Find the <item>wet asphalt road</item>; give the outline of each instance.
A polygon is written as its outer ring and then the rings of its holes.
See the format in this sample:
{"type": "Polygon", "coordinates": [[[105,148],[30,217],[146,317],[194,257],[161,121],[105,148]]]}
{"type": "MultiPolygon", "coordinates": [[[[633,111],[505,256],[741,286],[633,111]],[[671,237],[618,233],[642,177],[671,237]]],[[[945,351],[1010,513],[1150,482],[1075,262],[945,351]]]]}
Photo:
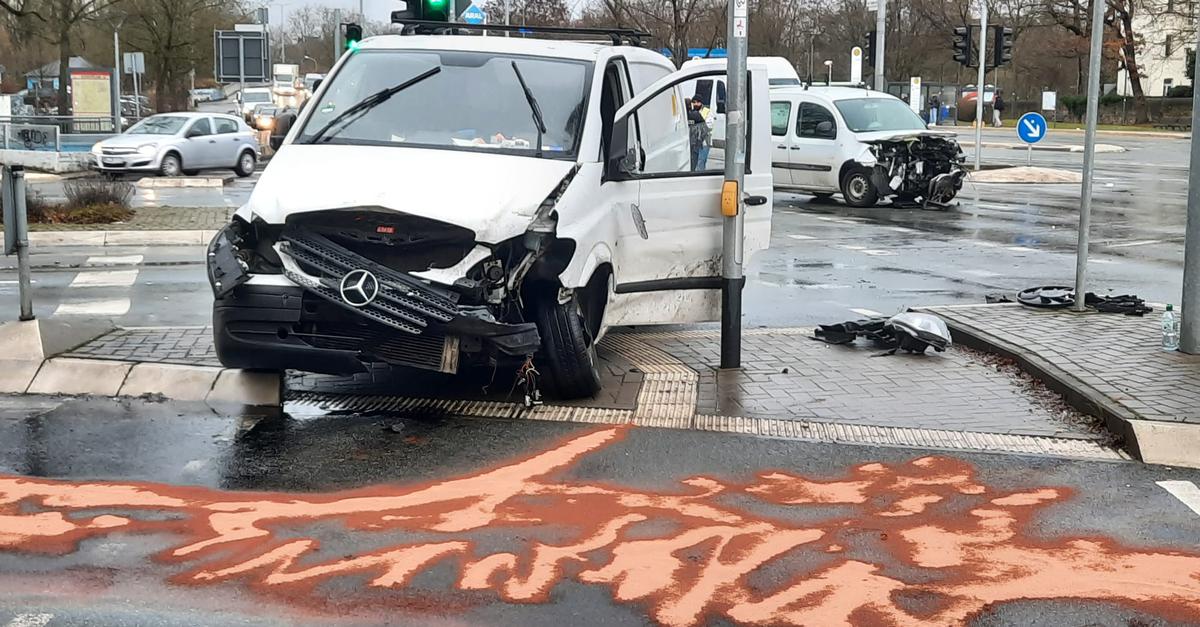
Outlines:
{"type": "Polygon", "coordinates": [[[1138,464],[804,443],[651,428],[616,432],[594,426],[422,415],[259,415],[213,411],[203,406],[103,400],[6,399],[0,400],[0,514],[57,516],[90,528],[59,542],[60,524],[48,517],[33,537],[10,517],[0,538],[0,624],[20,625],[497,624],[514,625],[729,624],[732,617],[781,622],[880,624],[905,614],[940,624],[1007,625],[1200,625],[1200,516],[1155,484],[1159,481],[1200,481],[1200,473],[1138,464]],[[502,573],[467,586],[464,566],[496,552],[514,555],[522,581],[542,581],[545,593],[523,598],[502,573]],[[635,525],[615,537],[588,542],[539,580],[527,566],[607,525],[635,525]],[[460,542],[469,543],[469,551],[424,561],[388,551],[460,542]],[[743,575],[749,548],[808,533],[743,575]],[[832,587],[802,603],[752,604],[782,590],[832,587]],[[280,547],[309,548],[298,561],[273,561],[263,556],[280,547]],[[170,557],[192,543],[220,538],[215,551],[170,557]],[[273,512],[259,525],[245,528],[235,512],[273,512]],[[601,566],[617,560],[631,571],[610,581],[601,566]],[[911,551],[918,537],[936,550],[937,560],[911,551]],[[670,537],[668,553],[637,540],[670,537]],[[233,541],[245,529],[263,529],[252,541],[233,541]],[[6,484],[13,474],[49,482],[6,484]],[[14,489],[33,490],[14,510],[14,489]],[[326,506],[343,513],[323,517],[326,506]]]}
{"type": "MultiPolygon", "coordinates": [[[[823,202],[804,195],[777,193],[772,246],[749,264],[745,308],[747,326],[804,326],[881,313],[890,314],[909,306],[979,303],[990,293],[1011,293],[1034,285],[1073,285],[1079,198],[1079,185],[967,184],[956,208],[945,211],[893,208],[852,209],[836,201],[823,202]]],[[[1125,147],[1128,152],[1098,155],[1090,269],[1093,291],[1115,294],[1134,293],[1154,303],[1179,302],[1180,295],[1188,152],[1187,140],[1106,135],[1100,141],[1125,147]]],[[[33,250],[39,314],[111,317],[126,326],[208,325],[211,301],[202,265],[203,248],[37,248],[33,250]],[[71,285],[78,280],[96,285],[83,289],[71,285]],[[103,273],[123,273],[115,279],[103,273]]],[[[233,205],[245,201],[252,179],[223,190],[156,190],[173,194],[171,204],[233,205]]],[[[16,309],[15,258],[0,260],[0,308],[16,309]]],[[[1080,170],[1082,154],[1037,151],[1034,165],[1080,170]]],[[[985,164],[1024,164],[1024,151],[984,148],[985,164]]],[[[1055,130],[1046,141],[1051,144],[1083,144],[1082,134],[1055,130]]],[[[987,130],[984,141],[1015,141],[1013,130],[987,130]]]]}

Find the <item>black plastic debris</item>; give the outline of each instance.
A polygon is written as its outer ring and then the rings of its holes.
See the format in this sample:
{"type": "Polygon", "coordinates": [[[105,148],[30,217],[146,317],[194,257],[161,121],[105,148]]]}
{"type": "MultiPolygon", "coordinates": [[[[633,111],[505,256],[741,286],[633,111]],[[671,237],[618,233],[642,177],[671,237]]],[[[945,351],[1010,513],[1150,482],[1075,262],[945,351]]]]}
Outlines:
{"type": "MultiPolygon", "coordinates": [[[[1073,287],[1053,286],[1042,286],[1024,290],[1017,294],[1017,301],[1025,306],[1044,309],[1061,309],[1075,305],[1075,293],[1073,287]]],[[[1153,312],[1153,308],[1148,306],[1143,299],[1133,295],[1100,296],[1090,292],[1085,295],[1085,305],[1099,312],[1120,314],[1139,317],[1153,312]]]]}
{"type": "Polygon", "coordinates": [[[931,314],[908,312],[888,318],[879,317],[819,326],[816,330],[813,339],[835,345],[850,345],[860,338],[870,341],[876,348],[887,349],[887,356],[902,351],[922,355],[930,346],[938,352],[943,352],[951,345],[949,329],[940,318],[931,314]]]}

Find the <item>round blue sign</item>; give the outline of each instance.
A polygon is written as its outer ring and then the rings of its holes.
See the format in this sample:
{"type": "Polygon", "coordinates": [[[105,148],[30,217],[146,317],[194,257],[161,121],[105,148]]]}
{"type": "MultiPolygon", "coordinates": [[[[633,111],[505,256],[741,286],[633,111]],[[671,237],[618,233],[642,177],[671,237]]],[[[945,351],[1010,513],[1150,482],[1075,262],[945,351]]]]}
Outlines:
{"type": "Polygon", "coordinates": [[[1042,140],[1046,135],[1048,131],[1048,125],[1046,119],[1040,113],[1034,112],[1030,112],[1023,115],[1017,122],[1017,132],[1020,139],[1026,143],[1033,144],[1042,140]]]}

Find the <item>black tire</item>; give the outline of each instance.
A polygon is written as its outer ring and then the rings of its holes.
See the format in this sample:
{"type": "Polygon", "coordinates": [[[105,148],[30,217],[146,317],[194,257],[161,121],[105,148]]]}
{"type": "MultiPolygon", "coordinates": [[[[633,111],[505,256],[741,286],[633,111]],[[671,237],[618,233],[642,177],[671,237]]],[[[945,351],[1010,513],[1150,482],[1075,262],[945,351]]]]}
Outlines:
{"type": "Polygon", "coordinates": [[[175,177],[180,176],[183,172],[183,168],[182,163],[178,155],[174,153],[169,153],[164,156],[160,165],[160,174],[165,177],[175,177]]]}
{"type": "Polygon", "coordinates": [[[830,192],[811,192],[812,196],[817,200],[824,201],[828,200],[834,196],[834,193],[830,192]]]}
{"type": "Polygon", "coordinates": [[[841,180],[841,188],[843,197],[847,205],[859,208],[874,207],[878,201],[878,194],[871,180],[871,170],[861,167],[855,167],[846,171],[841,180]]]}
{"type": "Polygon", "coordinates": [[[242,178],[250,177],[254,172],[256,167],[256,157],[251,151],[245,151],[239,155],[238,161],[234,168],[235,173],[242,178]]]}
{"type": "Polygon", "coordinates": [[[550,293],[538,303],[536,319],[542,345],[539,356],[546,389],[548,393],[556,398],[565,400],[594,397],[601,387],[594,342],[587,331],[578,301],[574,298],[566,304],[559,303],[555,293],[550,293]]]}

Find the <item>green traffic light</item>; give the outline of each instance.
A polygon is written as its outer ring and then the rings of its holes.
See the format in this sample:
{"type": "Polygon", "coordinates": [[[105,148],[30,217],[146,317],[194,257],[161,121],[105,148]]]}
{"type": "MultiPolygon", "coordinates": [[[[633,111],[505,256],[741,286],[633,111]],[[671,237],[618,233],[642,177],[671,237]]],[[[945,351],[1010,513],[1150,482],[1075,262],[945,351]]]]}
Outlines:
{"type": "Polygon", "coordinates": [[[347,49],[352,52],[356,52],[360,49],[361,45],[359,41],[347,41],[347,49]]]}

